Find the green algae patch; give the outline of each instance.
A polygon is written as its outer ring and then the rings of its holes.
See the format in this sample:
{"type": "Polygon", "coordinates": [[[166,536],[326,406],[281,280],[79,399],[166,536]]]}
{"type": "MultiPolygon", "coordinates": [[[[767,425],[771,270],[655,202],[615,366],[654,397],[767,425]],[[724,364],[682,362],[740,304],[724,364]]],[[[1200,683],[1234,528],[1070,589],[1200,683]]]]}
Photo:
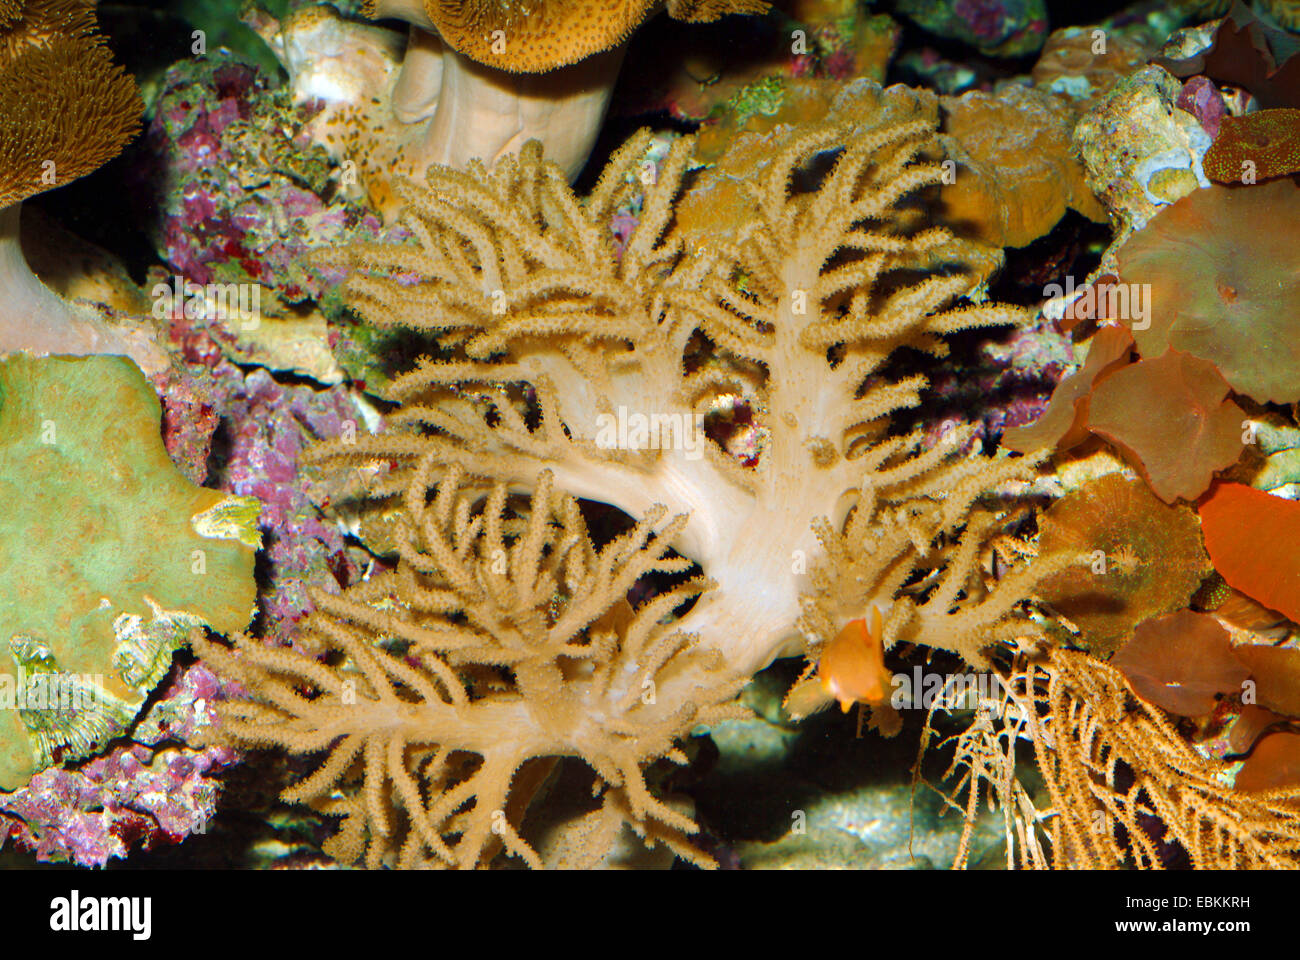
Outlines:
{"type": "Polygon", "coordinates": [[[0,365],[0,790],[18,789],[42,768],[94,754],[105,741],[123,733],[192,630],[204,625],[224,634],[246,628],[255,609],[254,555],[258,546],[258,501],[196,486],[175,469],[160,435],[161,408],[152,389],[133,362],[123,357],[35,358],[15,354],[0,365]]]}

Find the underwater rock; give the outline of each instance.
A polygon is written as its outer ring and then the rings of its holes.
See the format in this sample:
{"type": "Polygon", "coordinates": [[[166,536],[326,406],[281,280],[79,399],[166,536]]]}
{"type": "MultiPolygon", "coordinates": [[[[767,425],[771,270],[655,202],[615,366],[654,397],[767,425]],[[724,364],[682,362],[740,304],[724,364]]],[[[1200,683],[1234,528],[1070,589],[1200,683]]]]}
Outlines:
{"type": "Polygon", "coordinates": [[[1212,140],[1193,115],[1175,108],[1183,85],[1162,67],[1149,65],[1121,81],[1077,123],[1073,138],[1087,168],[1088,182],[1116,222],[1122,237],[1145,226],[1157,211],[1196,190],[1211,185],[1202,168],[1202,159],[1212,140]]]}
{"type": "Polygon", "coordinates": [[[968,365],[947,364],[932,374],[932,404],[938,412],[926,420],[926,445],[932,446],[943,441],[953,429],[974,424],[973,437],[989,442],[1000,438],[1005,430],[1022,426],[1036,419],[1046,407],[1052,391],[1073,363],[1074,351],[1070,340],[1054,321],[1043,321],[1035,325],[985,339],[978,346],[975,362],[968,365]]]}
{"type": "Polygon", "coordinates": [[[201,60],[178,63],[167,71],[153,105],[146,140],[150,160],[137,173],[143,202],[157,204],[153,240],[171,275],[156,270],[150,279],[156,319],[169,319],[182,312],[216,329],[217,340],[233,359],[306,375],[324,383],[339,383],[345,375],[330,353],[325,318],[313,308],[327,289],[327,282],[308,266],[310,250],[342,240],[380,237],[380,220],[367,208],[344,198],[340,172],[323,149],[313,144],[306,130],[320,104],[294,106],[257,71],[236,61],[201,60]]]}
{"type": "Polygon", "coordinates": [[[312,499],[313,484],[300,470],[299,458],[310,441],[342,437],[347,430],[363,435],[368,429],[344,386],[317,389],[305,384],[280,384],[264,368],[245,372],[225,358],[209,330],[173,320],[170,333],[175,350],[187,359],[186,368],[198,392],[208,396],[224,422],[219,454],[209,465],[213,482],[237,495],[256,497],[262,505],[261,528],[265,534],[266,579],[259,592],[259,603],[269,634],[286,643],[294,634],[294,626],[311,608],[307,590],[314,587],[332,593],[358,576],[358,568],[335,525],[322,519],[312,499]]]}
{"type": "Polygon", "coordinates": [[[1176,102],[1179,108],[1195,116],[1202,127],[1212,138],[1217,137],[1222,119],[1227,110],[1223,95],[1212,81],[1202,76],[1196,76],[1187,80],[1176,102]]]}
{"type": "Polygon", "coordinates": [[[895,10],[929,32],[946,39],[962,42],[989,56],[1000,57],[1019,57],[1034,53],[1042,47],[1047,34],[1047,9],[1045,0],[931,0],[899,0],[895,10]]]}
{"type": "Polygon", "coordinates": [[[67,862],[86,867],[103,867],[110,858],[123,858],[136,848],[151,849],[161,844],[175,844],[194,834],[204,833],[216,811],[218,785],[215,775],[235,762],[239,754],[228,746],[187,746],[211,722],[210,704],[221,695],[222,683],[203,664],[192,664],[162,686],[157,700],[132,728],[131,740],[74,769],[51,768],[35,775],[29,785],[11,793],[0,793],[0,847],[8,837],[17,848],[28,850],[41,862],[67,862]]]}

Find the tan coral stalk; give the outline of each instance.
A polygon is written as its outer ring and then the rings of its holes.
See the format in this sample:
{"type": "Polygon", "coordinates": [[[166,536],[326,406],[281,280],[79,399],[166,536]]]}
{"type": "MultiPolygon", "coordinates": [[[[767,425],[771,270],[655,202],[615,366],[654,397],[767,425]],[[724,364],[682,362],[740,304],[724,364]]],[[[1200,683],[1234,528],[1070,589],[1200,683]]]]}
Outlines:
{"type": "Polygon", "coordinates": [[[141,103],[133,82],[114,62],[99,37],[87,35],[94,25],[93,3],[29,3],[23,22],[9,26],[0,38],[0,352],[64,353],[69,354],[109,353],[130,355],[146,372],[156,372],[166,362],[162,352],[150,341],[148,328],[116,330],[104,324],[91,308],[72,305],[45,288],[26,264],[19,239],[20,203],[25,199],[88,174],[119,153],[138,130],[141,103]]]}
{"type": "MultiPolygon", "coordinates": [[[[597,54],[578,63],[541,74],[512,74],[483,65],[449,48],[442,50],[440,71],[430,70],[428,51],[418,45],[416,63],[425,77],[437,73],[436,107],[416,142],[409,145],[404,154],[412,170],[418,172],[434,162],[462,168],[475,157],[493,163],[504,154],[517,152],[525,141],[536,138],[545,141],[548,155],[572,178],[581,171],[599,130],[622,61],[623,47],[597,54]]],[[[410,105],[429,102],[429,94],[419,99],[407,84],[410,78],[405,63],[398,84],[409,114],[420,115],[410,105]]]]}
{"type": "Polygon", "coordinates": [[[402,66],[394,86],[392,97],[392,109],[397,120],[405,124],[413,124],[431,117],[437,109],[441,91],[445,48],[437,34],[419,28],[413,24],[410,28],[402,66]]]}
{"type": "MultiPolygon", "coordinates": [[[[371,0],[366,9],[372,17],[401,19],[411,24],[406,56],[391,96],[393,116],[414,128],[402,133],[401,165],[404,171],[418,177],[431,162],[461,167],[476,157],[490,164],[534,138],[544,143],[546,153],[571,179],[581,171],[599,129],[620,68],[627,39],[640,23],[661,6],[653,0],[545,0],[523,5],[484,0],[371,0]]],[[[673,3],[668,13],[681,20],[710,21],[728,13],[758,13],[768,8],[764,0],[725,0],[703,4],[673,3]]]]}
{"type": "Polygon", "coordinates": [[[24,257],[19,236],[21,204],[13,204],[0,210],[0,299],[0,354],[22,350],[37,355],[61,354],[66,355],[116,354],[130,356],[147,373],[156,373],[165,366],[165,357],[144,333],[104,323],[93,308],[68,302],[45,286],[32,272],[24,257]]]}

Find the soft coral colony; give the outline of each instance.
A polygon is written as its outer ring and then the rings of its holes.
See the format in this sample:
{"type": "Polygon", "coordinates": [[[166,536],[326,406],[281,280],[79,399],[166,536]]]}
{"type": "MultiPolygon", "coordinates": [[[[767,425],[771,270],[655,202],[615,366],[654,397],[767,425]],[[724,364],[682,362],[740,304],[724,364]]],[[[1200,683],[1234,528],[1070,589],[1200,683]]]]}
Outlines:
{"type": "MultiPolygon", "coordinates": [[[[413,246],[356,245],[341,256],[364,273],[347,284],[360,313],[374,324],[402,324],[435,334],[450,358],[424,361],[390,388],[402,404],[383,433],[317,449],[321,465],[350,465],[365,497],[396,502],[397,567],[333,598],[320,596],[310,638],[346,657],[340,669],[248,640],[236,657],[209,643],[200,650],[249,689],[255,699],[226,706],[226,730],[241,741],[307,752],[333,745],[325,763],[288,794],[348,815],[334,849],[371,862],[478,864],[501,847],[533,864],[542,863],[519,829],[541,763],[581,757],[599,777],[600,808],[590,816],[606,832],[628,821],[638,834],[701,862],[708,859],[688,843],[696,824],[647,790],[644,767],[658,757],[685,760],[676,742],[697,726],[733,713],[736,690],[780,654],[816,653],[849,621],[874,608],[884,625],[881,639],[951,650],[981,665],[990,644],[1038,633],[1021,609],[1034,580],[1076,561],[1067,553],[985,583],[979,563],[1016,514],[1000,491],[1033,476],[1033,459],[960,454],[965,437],[925,450],[920,433],[891,434],[890,413],[918,403],[924,378],[885,379],[879,371],[899,347],[943,353],[941,334],[1017,319],[1015,309],[961,300],[975,284],[944,229],[903,230],[900,200],[941,178],[941,166],[917,158],[934,140],[932,123],[915,119],[872,124],[820,124],[793,132],[752,181],[745,218],[732,243],[691,256],[672,216],[694,142],[677,139],[645,188],[640,221],[619,255],[607,226],[612,211],[642,186],[643,133],[616,152],[590,196],[581,201],[535,142],[490,170],[431,168],[427,184],[406,187],[413,246]],[[759,411],[767,433],[754,466],[741,465],[711,441],[691,448],[681,435],[740,397],[759,411]],[[629,532],[596,549],[575,497],[614,505],[636,521],[629,532]],[[610,444],[602,433],[631,410],[677,426],[648,443],[610,444]],[[628,592],[646,573],[683,574],[698,566],[699,574],[634,606],[628,592]],[[796,174],[828,149],[838,154],[816,190],[795,189],[796,174]],[[706,361],[692,362],[701,336],[713,346],[706,361]]],[[[844,100],[879,94],[871,85],[847,89],[844,100]]]]}
{"type": "MultiPolygon", "coordinates": [[[[1144,459],[1141,481],[1112,464],[1042,516],[1040,542],[1028,543],[1048,435],[1019,455],[984,453],[965,428],[934,441],[900,416],[924,401],[927,378],[895,362],[901,353],[945,357],[948,334],[1026,322],[1029,312],[987,301],[980,247],[926,221],[935,186],[945,182],[933,97],[861,81],[842,85],[819,119],[736,137],[707,174],[696,177],[694,138],[676,137],[665,154],[639,133],[617,151],[585,198],[539,145],[396,184],[410,243],[359,243],[319,258],[350,275],[344,295],[368,325],[419,331],[430,353],[385,390],[400,405],[379,433],[324,445],[312,452],[341,517],[388,544],[396,564],[333,596],[318,592],[298,649],[198,641],[203,658],[249,693],[222,706],[224,738],[318,757],[318,765],[284,794],[344,819],[327,852],[373,866],[480,866],[504,852],[534,866],[606,863],[624,829],[700,864],[710,863],[691,813],[662,792],[659,760],[684,763],[691,731],[737,714],[736,693],[775,657],[804,654],[809,666],[786,700],[795,716],[838,701],[866,703],[882,733],[896,731],[883,650],[945,651],[1004,678],[1004,703],[984,706],[958,742],[953,767],[969,818],[987,793],[1007,817],[1008,863],[1157,866],[1167,857],[1153,821],[1198,865],[1289,863],[1297,847],[1295,799],[1276,748],[1232,790],[1221,782],[1226,765],[1190,743],[1167,691],[1188,683],[1198,709],[1237,697],[1245,670],[1204,620],[1180,621],[1209,568],[1196,519],[1144,459]],[[558,763],[571,757],[591,769],[593,801],[583,813],[539,831],[532,821],[558,763]],[[723,229],[683,213],[709,177],[724,181],[723,229]],[[1047,794],[1032,798],[1015,776],[1015,740],[1033,741],[1047,794]],[[700,434],[741,411],[748,415],[746,456],[700,434]],[[591,504],[607,504],[631,519],[621,534],[593,530],[591,504]],[[1179,673],[1181,643],[1222,670],[1192,677],[1179,673]],[[612,219],[638,210],[631,232],[611,233],[612,219]]],[[[1107,377],[1126,361],[1132,340],[1120,336],[1071,399],[1097,386],[1092,420],[1064,417],[1066,428],[1106,437],[1107,411],[1162,391],[1141,381],[1106,407],[1107,377]]],[[[1201,358],[1164,360],[1166,393],[1215,409],[1215,424],[1240,412],[1214,384],[1198,388],[1201,358]]],[[[1228,444],[1180,434],[1212,451],[1180,484],[1208,483],[1228,444]]],[[[1115,435],[1116,448],[1135,460],[1153,447],[1115,435]]],[[[1274,724],[1295,713],[1273,693],[1274,724]]]]}

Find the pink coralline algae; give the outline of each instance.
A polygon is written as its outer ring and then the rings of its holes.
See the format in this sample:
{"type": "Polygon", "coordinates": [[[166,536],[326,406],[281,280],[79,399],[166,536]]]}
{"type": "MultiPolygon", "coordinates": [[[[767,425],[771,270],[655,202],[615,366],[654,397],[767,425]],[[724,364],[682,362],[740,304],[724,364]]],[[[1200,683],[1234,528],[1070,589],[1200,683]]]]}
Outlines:
{"type": "Polygon", "coordinates": [[[173,370],[169,370],[153,378],[153,384],[162,404],[162,424],[164,440],[169,456],[185,476],[193,482],[202,485],[207,477],[212,440],[218,424],[217,412],[210,398],[200,393],[191,379],[173,370]]]}
{"type": "Polygon", "coordinates": [[[306,264],[306,252],[320,244],[378,235],[380,223],[370,210],[344,199],[337,187],[338,172],[322,149],[311,144],[302,129],[313,113],[310,107],[292,108],[286,94],[268,89],[268,80],[253,67],[235,62],[198,60],[176,64],[164,75],[146,136],[147,162],[139,167],[140,195],[150,206],[155,245],[170,268],[192,283],[256,282],[289,304],[319,297],[324,285],[306,264]]]}
{"type": "Polygon", "coordinates": [[[1218,135],[1221,120],[1227,110],[1223,97],[1214,83],[1204,76],[1195,76],[1186,81],[1176,103],[1178,108],[1195,116],[1208,135],[1212,138],[1218,135]]]}
{"type": "Polygon", "coordinates": [[[1044,410],[1055,386],[1074,363],[1074,352],[1069,337],[1062,333],[1054,320],[985,340],[978,345],[975,359],[967,366],[947,365],[932,375],[934,401],[926,419],[926,442],[931,445],[941,441],[954,429],[969,423],[975,424],[975,437],[990,441],[998,439],[1004,430],[1035,421],[1044,410]]]}
{"type": "MultiPolygon", "coordinates": [[[[260,367],[247,372],[226,360],[209,331],[180,319],[170,322],[170,347],[182,369],[154,380],[164,406],[164,439],[171,455],[192,480],[206,476],[209,485],[259,498],[266,563],[258,596],[265,634],[281,642],[292,642],[295,624],[310,610],[309,586],[332,591],[358,577],[358,568],[335,525],[322,520],[309,498],[297,461],[308,440],[337,437],[355,417],[346,389],[279,384],[260,367]]],[[[209,704],[223,697],[223,688],[204,665],[175,666],[173,678],[149,712],[130,731],[130,741],[76,767],[44,770],[24,789],[0,796],[0,847],[8,839],[40,860],[100,866],[137,848],[152,849],[204,831],[215,811],[219,790],[214,774],[238,760],[238,752],[225,747],[200,747],[209,704]]]]}
{"type": "Polygon", "coordinates": [[[291,638],[294,625],[310,611],[309,586],[334,591],[359,573],[335,524],[323,521],[307,493],[309,482],[301,473],[298,461],[304,448],[314,440],[338,438],[345,430],[361,430],[346,387],[316,388],[303,383],[281,384],[261,367],[247,373],[225,359],[209,332],[184,320],[172,320],[170,335],[197,386],[193,389],[208,396],[223,420],[210,468],[212,481],[223,489],[257,498],[262,504],[261,518],[267,579],[258,594],[267,634],[283,642],[291,638]]]}
{"type": "Polygon", "coordinates": [[[26,788],[0,796],[0,848],[8,841],[44,862],[69,862],[84,866],[104,866],[110,858],[124,858],[132,848],[176,844],[194,834],[204,833],[215,812],[218,790],[214,775],[234,762],[238,753],[226,746],[193,747],[185,745],[209,720],[208,704],[221,695],[222,683],[203,664],[196,664],[182,670],[163,688],[161,697],[132,731],[132,741],[71,769],[51,768],[36,775],[26,788]]]}

